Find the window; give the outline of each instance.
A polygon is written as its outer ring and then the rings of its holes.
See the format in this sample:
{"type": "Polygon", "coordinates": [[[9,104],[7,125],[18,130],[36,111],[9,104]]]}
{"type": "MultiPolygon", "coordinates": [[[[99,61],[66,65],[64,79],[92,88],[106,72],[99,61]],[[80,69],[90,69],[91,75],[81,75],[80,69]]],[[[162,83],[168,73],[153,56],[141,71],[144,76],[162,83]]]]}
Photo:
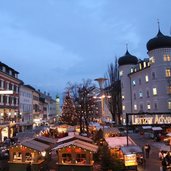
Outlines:
{"type": "Polygon", "coordinates": [[[165,71],[166,78],[167,77],[171,77],[171,69],[169,68],[168,67],[165,71]]]}
{"type": "Polygon", "coordinates": [[[154,104],[154,109],[157,110],[158,106],[157,107],[157,103],[154,104]]]}
{"type": "Polygon", "coordinates": [[[86,162],[86,154],[76,154],[76,163],[81,164],[85,164],[86,162]]]}
{"type": "Polygon", "coordinates": [[[146,62],[143,63],[144,68],[146,68],[146,62]]]}
{"type": "Polygon", "coordinates": [[[141,78],[139,78],[139,85],[141,85],[141,78]]]}
{"type": "Polygon", "coordinates": [[[140,112],[144,111],[143,110],[143,104],[140,104],[140,112]]]}
{"type": "Polygon", "coordinates": [[[171,86],[168,86],[167,91],[168,94],[171,94],[171,86]]]}
{"type": "Polygon", "coordinates": [[[152,79],[155,80],[155,72],[152,72],[152,79]]]}
{"type": "Polygon", "coordinates": [[[150,97],[149,92],[147,89],[147,98],[149,98],[150,97]]]}
{"type": "Polygon", "coordinates": [[[125,105],[123,105],[122,108],[123,112],[125,109],[125,105]]]}
{"type": "Polygon", "coordinates": [[[163,60],[166,62],[171,60],[170,55],[164,55],[163,60]]]}
{"type": "Polygon", "coordinates": [[[157,88],[153,88],[153,95],[157,95],[157,88]]]}
{"type": "Polygon", "coordinates": [[[132,82],[133,86],[137,85],[136,84],[136,81],[134,79],[132,82]]]}
{"type": "Polygon", "coordinates": [[[126,99],[125,98],[123,94],[122,96],[122,100],[126,99]]]}
{"type": "Polygon", "coordinates": [[[168,109],[171,109],[171,101],[168,101],[168,109]]]}
{"type": "Polygon", "coordinates": [[[123,76],[123,72],[122,69],[119,73],[119,76],[123,76]]]}
{"type": "Polygon", "coordinates": [[[134,110],[137,110],[137,105],[135,103],[134,108],[134,110]]]}
{"type": "Polygon", "coordinates": [[[147,107],[147,109],[150,110],[151,108],[151,106],[148,102],[147,107]]]}
{"type": "Polygon", "coordinates": [[[148,82],[149,80],[148,75],[145,76],[145,81],[148,82]]]}
{"type": "Polygon", "coordinates": [[[149,62],[150,60],[151,65],[153,63],[155,63],[155,58],[154,57],[150,57],[149,62]]]}
{"type": "Polygon", "coordinates": [[[131,73],[133,73],[134,69],[132,67],[131,69],[131,73]]]}
{"type": "Polygon", "coordinates": [[[139,97],[142,98],[143,96],[143,94],[141,90],[139,93],[139,97]]]}
{"type": "Polygon", "coordinates": [[[142,64],[140,62],[139,67],[140,71],[142,68],[142,64]]]}
{"type": "Polygon", "coordinates": [[[69,153],[63,153],[62,156],[62,163],[71,163],[72,159],[71,154],[69,153]]]}
{"type": "Polygon", "coordinates": [[[136,93],[134,93],[134,100],[136,100],[136,93]]]}

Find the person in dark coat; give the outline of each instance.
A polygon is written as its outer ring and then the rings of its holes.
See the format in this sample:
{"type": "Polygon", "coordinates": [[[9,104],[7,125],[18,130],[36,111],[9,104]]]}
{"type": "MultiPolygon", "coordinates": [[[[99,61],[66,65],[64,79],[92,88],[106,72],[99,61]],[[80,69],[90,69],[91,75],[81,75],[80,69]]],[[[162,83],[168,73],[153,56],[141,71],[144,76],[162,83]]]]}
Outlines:
{"type": "Polygon", "coordinates": [[[167,171],[167,161],[165,157],[162,159],[162,167],[163,171],[167,171]]]}
{"type": "Polygon", "coordinates": [[[26,171],[31,171],[31,164],[30,162],[27,166],[26,171]]]}
{"type": "Polygon", "coordinates": [[[146,158],[149,158],[149,156],[151,148],[149,144],[146,144],[144,147],[146,158]]]}

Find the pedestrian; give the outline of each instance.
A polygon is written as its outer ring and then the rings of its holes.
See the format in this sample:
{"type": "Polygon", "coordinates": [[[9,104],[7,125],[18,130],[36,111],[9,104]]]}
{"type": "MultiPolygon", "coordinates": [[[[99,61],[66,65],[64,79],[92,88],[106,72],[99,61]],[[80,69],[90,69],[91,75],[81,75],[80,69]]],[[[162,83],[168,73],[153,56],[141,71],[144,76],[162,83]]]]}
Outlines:
{"type": "Polygon", "coordinates": [[[163,158],[162,161],[162,171],[166,171],[167,169],[167,163],[166,158],[163,158]]]}
{"type": "Polygon", "coordinates": [[[29,163],[26,168],[26,171],[31,171],[31,163],[29,163]]]}
{"type": "Polygon", "coordinates": [[[149,156],[151,148],[149,144],[146,144],[144,147],[146,158],[149,158],[149,156]]]}

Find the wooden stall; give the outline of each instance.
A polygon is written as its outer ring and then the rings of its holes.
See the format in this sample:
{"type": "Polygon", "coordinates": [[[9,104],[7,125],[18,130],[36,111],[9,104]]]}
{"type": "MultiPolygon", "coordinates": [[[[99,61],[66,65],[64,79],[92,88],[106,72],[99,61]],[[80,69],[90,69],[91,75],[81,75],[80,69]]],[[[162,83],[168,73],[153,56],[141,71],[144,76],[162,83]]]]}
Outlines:
{"type": "Polygon", "coordinates": [[[91,143],[77,139],[73,140],[67,142],[66,139],[64,143],[62,143],[60,142],[54,149],[57,153],[57,165],[58,171],[67,171],[71,170],[78,171],[82,170],[83,171],[93,171],[93,163],[94,165],[93,157],[93,153],[97,152],[98,146],[95,145],[91,143]]]}
{"type": "Polygon", "coordinates": [[[26,171],[28,167],[31,167],[32,171],[36,171],[39,170],[44,167],[44,165],[46,161],[46,157],[47,157],[50,146],[39,142],[33,139],[30,140],[26,141],[25,141],[21,143],[21,145],[10,147],[9,151],[10,155],[9,164],[9,171],[26,171]]]}

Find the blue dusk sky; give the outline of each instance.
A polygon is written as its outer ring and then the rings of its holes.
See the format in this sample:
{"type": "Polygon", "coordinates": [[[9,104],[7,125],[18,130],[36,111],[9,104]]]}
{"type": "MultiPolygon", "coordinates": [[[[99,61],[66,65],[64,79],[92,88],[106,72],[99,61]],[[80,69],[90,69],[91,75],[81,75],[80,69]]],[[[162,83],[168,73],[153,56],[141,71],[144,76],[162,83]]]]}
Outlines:
{"type": "Polygon", "coordinates": [[[119,57],[124,55],[126,50],[126,43],[130,53],[142,59],[148,57],[146,46],[147,41],[155,36],[158,31],[157,18],[160,22],[160,27],[163,34],[170,35],[171,23],[170,15],[171,7],[171,0],[81,0],[0,0],[0,61],[20,72],[19,77],[25,84],[29,84],[43,92],[49,92],[52,96],[63,93],[68,82],[77,83],[81,83],[83,79],[94,79],[99,77],[103,77],[107,70],[108,65],[114,61],[115,57],[119,57]]]}

